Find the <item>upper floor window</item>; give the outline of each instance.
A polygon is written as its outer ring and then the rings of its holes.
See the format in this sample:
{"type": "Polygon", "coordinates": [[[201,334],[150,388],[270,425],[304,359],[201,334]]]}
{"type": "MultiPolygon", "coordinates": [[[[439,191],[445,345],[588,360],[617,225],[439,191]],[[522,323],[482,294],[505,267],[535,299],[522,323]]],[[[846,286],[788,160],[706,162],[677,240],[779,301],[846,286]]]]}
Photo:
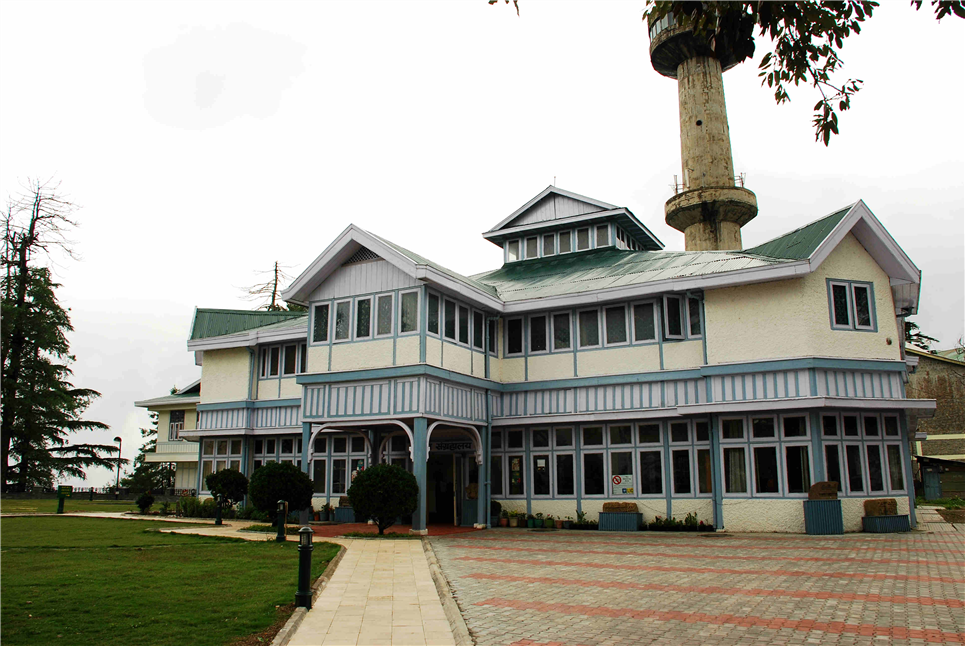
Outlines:
{"type": "Polygon", "coordinates": [[[548,256],[555,255],[555,235],[551,233],[552,234],[545,234],[543,237],[543,255],[548,256]]]}
{"type": "Polygon", "coordinates": [[[510,262],[516,261],[520,259],[520,244],[518,240],[512,240],[507,242],[507,261],[510,262]]]}
{"type": "Polygon", "coordinates": [[[506,320],[507,337],[506,346],[506,355],[521,354],[523,350],[523,320],[520,318],[506,320]]]}
{"type": "Polygon", "coordinates": [[[526,245],[525,249],[526,259],[531,259],[539,257],[539,239],[536,237],[531,237],[526,239],[526,245]]]}
{"type": "Polygon", "coordinates": [[[318,304],[314,306],[313,335],[313,343],[320,343],[328,341],[329,331],[329,313],[330,307],[328,303],[318,304]]]}
{"type": "Polygon", "coordinates": [[[429,293],[427,300],[427,330],[430,334],[439,335],[439,296],[429,293]]]}
{"type": "Polygon", "coordinates": [[[417,331],[418,327],[419,295],[417,291],[410,291],[401,294],[400,319],[400,323],[399,332],[403,334],[417,331]]]}
{"type": "Polygon", "coordinates": [[[665,339],[682,339],[688,336],[692,338],[702,336],[702,323],[700,302],[698,298],[688,297],[681,295],[665,295],[664,300],[664,321],[665,339]]]}
{"type": "Polygon", "coordinates": [[[875,322],[872,284],[847,281],[828,280],[830,311],[832,328],[837,329],[863,330],[872,331],[876,330],[875,322]]]}
{"type": "Polygon", "coordinates": [[[604,247],[609,245],[609,225],[598,225],[596,228],[596,248],[604,247]]]}
{"type": "Polygon", "coordinates": [[[559,232],[559,254],[568,253],[572,251],[572,235],[570,231],[559,232]]]}
{"type": "Polygon", "coordinates": [[[392,334],[393,330],[393,294],[385,294],[377,297],[376,304],[377,302],[376,311],[377,316],[376,329],[376,336],[388,336],[392,334]]]}
{"type": "Polygon", "coordinates": [[[355,315],[356,323],[356,339],[362,339],[372,337],[371,330],[372,299],[368,298],[356,300],[356,311],[355,315]]]}
{"type": "Polygon", "coordinates": [[[170,415],[169,431],[168,440],[176,440],[180,439],[180,432],[184,430],[185,412],[184,410],[171,410],[170,415]]]}
{"type": "Polygon", "coordinates": [[[259,374],[261,378],[271,378],[281,376],[289,376],[305,372],[307,367],[307,343],[303,342],[262,347],[260,351],[260,369],[259,374]]]}
{"type": "Polygon", "coordinates": [[[351,301],[341,301],[336,304],[335,329],[334,339],[338,341],[350,339],[351,323],[351,301]]]}
{"type": "Polygon", "coordinates": [[[583,228],[576,231],[577,242],[576,247],[578,251],[586,250],[590,248],[590,233],[588,228],[583,228]]]}

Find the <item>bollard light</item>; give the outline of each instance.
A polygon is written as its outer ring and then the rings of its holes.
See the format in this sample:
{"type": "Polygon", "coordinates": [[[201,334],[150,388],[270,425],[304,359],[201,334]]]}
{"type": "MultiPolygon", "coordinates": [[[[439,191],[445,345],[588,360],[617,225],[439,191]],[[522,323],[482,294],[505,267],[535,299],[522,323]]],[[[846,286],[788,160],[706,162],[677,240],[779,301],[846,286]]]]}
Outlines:
{"type": "Polygon", "coordinates": [[[312,606],[311,573],[311,562],[313,547],[313,531],[311,527],[307,526],[303,526],[299,531],[299,558],[298,587],[295,597],[295,603],[296,607],[303,607],[310,610],[312,606]]]}
{"type": "Polygon", "coordinates": [[[287,504],[284,500],[279,500],[277,510],[278,514],[277,519],[277,529],[276,542],[286,542],[286,512],[287,504]]]}

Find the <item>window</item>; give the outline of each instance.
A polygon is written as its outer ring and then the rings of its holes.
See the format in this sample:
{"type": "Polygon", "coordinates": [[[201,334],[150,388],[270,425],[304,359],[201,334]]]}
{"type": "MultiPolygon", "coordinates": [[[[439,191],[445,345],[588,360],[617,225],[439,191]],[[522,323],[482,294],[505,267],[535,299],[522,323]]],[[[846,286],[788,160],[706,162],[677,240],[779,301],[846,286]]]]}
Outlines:
{"type": "Polygon", "coordinates": [[[701,420],[694,423],[695,435],[695,442],[705,443],[709,441],[710,426],[708,421],[701,420]]]}
{"type": "Polygon", "coordinates": [[[787,494],[806,494],[810,488],[811,484],[809,448],[803,445],[793,445],[791,446],[785,446],[785,450],[787,485],[787,494]]]}
{"type": "Polygon", "coordinates": [[[555,255],[555,238],[554,234],[545,234],[543,237],[543,256],[550,256],[555,255]]]}
{"type": "Polygon", "coordinates": [[[702,333],[701,316],[700,299],[689,297],[687,298],[688,307],[689,337],[700,337],[702,333]]]}
{"type": "Polygon", "coordinates": [[[605,491],[605,480],[604,457],[603,453],[583,453],[583,467],[584,495],[604,495],[605,491]]]}
{"type": "Polygon", "coordinates": [[[641,444],[657,444],[661,442],[660,431],[660,427],[659,423],[647,423],[638,425],[638,442],[641,444]]]}
{"type": "Polygon", "coordinates": [[[783,434],[783,438],[798,438],[807,437],[808,433],[807,424],[807,420],[805,416],[788,416],[782,418],[783,434]]]}
{"type": "Polygon", "coordinates": [[[873,329],[873,324],[871,312],[871,290],[869,285],[862,285],[852,284],[852,294],[854,302],[855,328],[860,329],[873,329]]]}
{"type": "Polygon", "coordinates": [[[427,331],[432,334],[437,335],[439,334],[439,298],[437,295],[429,293],[427,301],[428,316],[427,327],[427,331]]]}
{"type": "Polygon", "coordinates": [[[559,253],[561,254],[568,253],[572,251],[572,235],[570,231],[559,232],[559,253]]]}
{"type": "Polygon", "coordinates": [[[523,448],[523,430],[510,430],[508,433],[508,448],[512,449],[523,448]]]}
{"type": "Polygon", "coordinates": [[[899,431],[898,418],[894,417],[884,417],[885,436],[892,437],[897,437],[900,435],[899,431]]]}
{"type": "Polygon", "coordinates": [[[499,497],[503,495],[503,460],[502,456],[493,456],[491,459],[491,495],[495,497],[499,497]]]}
{"type": "Polygon", "coordinates": [[[550,455],[533,455],[533,495],[538,496],[550,496],[550,455]]]}
{"type": "Polygon", "coordinates": [[[587,250],[590,246],[589,228],[584,228],[582,229],[578,229],[576,233],[576,247],[578,251],[587,250]]]}
{"type": "Polygon", "coordinates": [[[641,451],[639,455],[640,466],[639,485],[639,493],[643,495],[658,495],[663,493],[662,455],[662,451],[641,451]]]}
{"type": "Polygon", "coordinates": [[[477,311],[473,311],[473,346],[479,349],[483,349],[484,345],[484,339],[483,339],[485,330],[484,323],[484,317],[482,313],[477,311]]]}
{"type": "Polygon", "coordinates": [[[575,494],[574,454],[555,454],[556,468],[555,467],[556,482],[556,496],[571,496],[575,494]]]}
{"type": "Polygon", "coordinates": [[[298,372],[303,373],[307,372],[307,343],[300,343],[298,347],[299,349],[299,367],[298,372]]]}
{"type": "Polygon", "coordinates": [[[313,343],[322,343],[328,341],[329,329],[329,304],[319,304],[314,306],[313,335],[313,343]]]}
{"type": "Polygon", "coordinates": [[[770,417],[765,418],[752,418],[751,422],[752,436],[755,439],[770,438],[775,438],[775,430],[774,419],[770,417]]]}
{"type": "Polygon", "coordinates": [[[691,494],[690,449],[680,449],[671,451],[673,476],[673,492],[676,494],[691,494]]]}
{"type": "Polygon", "coordinates": [[[269,349],[269,361],[268,376],[272,377],[274,376],[278,376],[279,372],[279,368],[280,346],[274,346],[269,349]]]}
{"type": "Polygon", "coordinates": [[[555,446],[558,448],[573,447],[573,438],[572,429],[568,428],[559,428],[555,430],[555,446]]]}
{"type": "Polygon", "coordinates": [[[241,439],[220,439],[216,440],[204,440],[202,447],[202,489],[207,491],[205,480],[207,475],[226,469],[241,471],[241,456],[243,443],[241,439]]]}
{"type": "Polygon", "coordinates": [[[822,434],[826,437],[838,437],[838,421],[836,416],[822,416],[822,434]]]}
{"type": "Polygon", "coordinates": [[[670,428],[671,442],[675,443],[690,442],[689,430],[689,426],[687,422],[675,422],[670,424],[670,428]]]}
{"type": "Polygon", "coordinates": [[[867,456],[870,491],[875,492],[884,491],[884,476],[881,452],[881,447],[877,444],[868,444],[865,446],[867,456]]]}
{"type": "Polygon", "coordinates": [[[400,333],[408,333],[418,331],[418,292],[411,291],[401,294],[400,333]]]}
{"type": "Polygon", "coordinates": [[[636,342],[656,340],[654,309],[654,303],[641,303],[633,306],[634,328],[634,341],[636,342]]]}
{"type": "Polygon", "coordinates": [[[444,304],[444,336],[449,339],[456,340],[456,306],[454,302],[445,299],[444,304]]]}
{"type": "Polygon", "coordinates": [[[525,255],[526,259],[539,258],[539,239],[536,237],[531,237],[526,239],[525,255]]]}
{"type": "Polygon", "coordinates": [[[521,354],[523,350],[522,346],[523,330],[523,320],[520,318],[506,320],[507,330],[506,355],[521,354]]]}
{"type": "Polygon", "coordinates": [[[740,494],[747,493],[747,484],[745,451],[744,447],[725,447],[723,450],[724,476],[725,492],[731,494],[740,494]]]}
{"type": "Polygon", "coordinates": [[[508,456],[509,466],[509,496],[525,496],[524,483],[523,456],[508,456]]]}
{"type": "Polygon", "coordinates": [[[860,445],[852,444],[845,447],[848,476],[848,484],[850,492],[863,492],[864,488],[862,470],[862,464],[861,449],[860,445]]]}
{"type": "Polygon", "coordinates": [[[553,315],[552,319],[553,329],[553,350],[571,349],[570,322],[570,315],[567,313],[553,315]]]}
{"type": "Polygon", "coordinates": [[[324,454],[327,449],[327,437],[320,435],[316,437],[314,442],[313,451],[316,454],[324,454]]]}
{"type": "Polygon", "coordinates": [[[848,296],[848,287],[846,283],[830,283],[831,298],[832,327],[851,328],[850,308],[848,296]]]}
{"type": "Polygon", "coordinates": [[[598,310],[586,310],[579,312],[579,344],[581,348],[599,346],[600,342],[598,310]]]}
{"type": "Polygon", "coordinates": [[[344,494],[346,490],[346,478],[347,468],[346,459],[341,458],[332,460],[332,494],[344,494]]]}
{"type": "Polygon", "coordinates": [[[519,244],[518,240],[507,241],[506,249],[507,251],[507,261],[511,262],[519,260],[520,251],[519,244]]]}
{"type": "Polygon", "coordinates": [[[171,410],[170,415],[169,430],[168,439],[173,441],[180,439],[180,432],[184,430],[185,410],[171,410]]]}
{"type": "Polygon", "coordinates": [[[837,489],[839,492],[843,491],[843,482],[841,476],[841,468],[839,446],[832,444],[827,444],[825,447],[825,472],[828,481],[837,482],[837,489]]]}
{"type": "Polygon", "coordinates": [[[610,452],[611,470],[611,495],[615,496],[630,495],[634,495],[633,478],[633,453],[628,451],[626,452],[610,452]]]}
{"type": "Polygon", "coordinates": [[[722,438],[726,440],[735,440],[744,438],[744,422],[742,418],[738,418],[734,419],[725,419],[721,421],[722,429],[722,438]]]}
{"type": "Polygon", "coordinates": [[[606,329],[606,341],[607,345],[623,344],[627,343],[626,310],[624,306],[610,307],[605,309],[606,329]]]}
{"type": "Polygon", "coordinates": [[[609,225],[598,225],[596,228],[596,247],[604,247],[609,245],[609,225]]]}
{"type": "Polygon", "coordinates": [[[492,355],[497,353],[497,319],[490,319],[487,321],[488,331],[488,350],[492,355]]]}
{"type": "Polygon", "coordinates": [[[283,358],[282,375],[293,375],[296,373],[297,359],[297,346],[294,344],[290,344],[283,347],[283,358]]]}
{"type": "Polygon", "coordinates": [[[890,444],[886,446],[891,490],[896,491],[904,490],[903,474],[901,453],[901,449],[900,445],[890,444]]]}
{"type": "Polygon", "coordinates": [[[758,446],[753,448],[755,481],[755,493],[760,494],[774,494],[779,493],[779,477],[777,451],[777,446],[758,446]]]}
{"type": "Polygon", "coordinates": [[[842,416],[844,432],[844,436],[849,437],[857,437],[859,434],[858,417],[853,415],[844,415],[842,416]]]}
{"type": "Polygon", "coordinates": [[[665,325],[665,337],[682,339],[684,335],[683,328],[683,298],[679,296],[674,296],[668,295],[664,297],[665,325]]]}
{"type": "Polygon", "coordinates": [[[459,343],[469,345],[469,307],[459,306],[459,343]]]}
{"type": "Polygon", "coordinates": [[[603,446],[603,431],[602,427],[586,427],[582,429],[583,437],[583,446],[603,446]]]}
{"type": "Polygon", "coordinates": [[[314,493],[321,494],[325,493],[326,481],[326,459],[317,458],[312,461],[312,475],[314,486],[314,493]]]}
{"type": "Polygon", "coordinates": [[[535,448],[542,448],[549,447],[549,429],[534,429],[531,431],[532,437],[532,446],[535,448]]]}
{"type": "Polygon", "coordinates": [[[828,286],[832,329],[876,331],[872,285],[868,283],[859,283],[847,281],[834,281],[828,280],[828,286]]]}
{"type": "Polygon", "coordinates": [[[544,314],[540,316],[533,316],[529,318],[530,334],[530,345],[529,349],[531,353],[540,352],[545,352],[547,349],[547,318],[544,314]]]}
{"type": "MultiPolygon", "coordinates": [[[[610,445],[615,445],[632,444],[633,440],[632,431],[632,426],[628,424],[612,425],[609,428],[609,433],[610,445]]],[[[623,471],[621,472],[614,472],[617,473],[631,473],[628,471],[623,471]]]]}
{"type": "Polygon", "coordinates": [[[366,445],[365,438],[358,436],[352,436],[350,442],[350,451],[353,453],[364,453],[366,450],[366,445]]]}
{"type": "Polygon", "coordinates": [[[864,416],[864,431],[866,437],[879,437],[880,433],[878,422],[878,418],[875,416],[864,416]]]}
{"type": "Polygon", "coordinates": [[[698,489],[698,494],[711,494],[713,491],[713,486],[711,472],[711,458],[709,449],[697,449],[697,467],[698,489]]]}
{"type": "Polygon", "coordinates": [[[350,338],[351,312],[351,301],[343,301],[336,304],[335,337],[335,341],[346,340],[350,338]]]}
{"type": "Polygon", "coordinates": [[[347,438],[343,436],[339,437],[335,437],[333,440],[333,453],[343,454],[347,452],[347,438]]]}
{"type": "Polygon", "coordinates": [[[356,339],[371,338],[371,315],[372,301],[368,298],[356,300],[356,339]]]}
{"type": "Polygon", "coordinates": [[[376,336],[387,336],[392,334],[393,330],[393,296],[390,294],[377,296],[377,313],[376,336]]]}

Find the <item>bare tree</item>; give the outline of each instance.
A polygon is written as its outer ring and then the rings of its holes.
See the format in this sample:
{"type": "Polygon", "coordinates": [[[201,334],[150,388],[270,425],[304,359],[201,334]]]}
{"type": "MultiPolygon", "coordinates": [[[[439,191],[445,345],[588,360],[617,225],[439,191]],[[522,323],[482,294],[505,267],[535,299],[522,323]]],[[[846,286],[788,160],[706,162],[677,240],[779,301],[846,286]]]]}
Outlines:
{"type": "Polygon", "coordinates": [[[280,297],[280,290],[291,281],[292,277],[283,270],[291,267],[279,265],[279,261],[275,261],[272,269],[255,273],[259,276],[269,276],[269,281],[245,288],[246,299],[261,301],[256,309],[264,309],[268,311],[304,311],[304,307],[294,304],[282,305],[280,297]]]}

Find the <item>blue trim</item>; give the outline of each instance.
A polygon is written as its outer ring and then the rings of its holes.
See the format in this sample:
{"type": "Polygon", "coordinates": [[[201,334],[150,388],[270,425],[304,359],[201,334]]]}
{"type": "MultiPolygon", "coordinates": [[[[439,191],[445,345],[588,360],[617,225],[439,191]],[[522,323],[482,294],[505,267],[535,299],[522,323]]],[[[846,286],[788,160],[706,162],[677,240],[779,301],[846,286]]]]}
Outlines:
{"type": "Polygon", "coordinates": [[[844,370],[872,370],[890,372],[904,372],[906,368],[904,361],[892,360],[872,360],[838,359],[815,357],[810,358],[764,361],[725,365],[705,366],[699,369],[702,376],[709,376],[745,374],[756,372],[766,372],[786,370],[817,369],[844,370]]]}
{"type": "Polygon", "coordinates": [[[414,441],[413,452],[413,474],[416,478],[419,489],[418,506],[412,517],[412,530],[418,531],[426,529],[426,508],[427,500],[426,496],[427,470],[427,417],[416,417],[413,424],[413,437],[414,441]]]}
{"type": "MultiPolygon", "coordinates": [[[[196,408],[199,411],[203,411],[224,410],[244,408],[247,409],[254,408],[255,401],[246,400],[244,401],[226,402],[206,404],[198,404],[196,408]]],[[[294,402],[289,405],[298,405],[300,402],[296,399],[289,401],[294,402]]],[[[275,402],[279,400],[271,400],[275,402]]]]}
{"type": "Polygon", "coordinates": [[[270,408],[288,406],[295,406],[300,405],[301,401],[297,398],[291,398],[289,399],[265,400],[261,400],[253,402],[251,408],[259,409],[264,408],[270,408]]]}
{"type": "Polygon", "coordinates": [[[532,514],[532,487],[533,479],[531,453],[530,429],[522,428],[525,457],[525,464],[524,468],[525,480],[524,486],[525,486],[526,501],[527,515],[532,514]]]}
{"type": "MultiPolygon", "coordinates": [[[[812,451],[811,462],[814,478],[812,482],[822,482],[826,480],[822,440],[823,430],[821,423],[821,411],[812,410],[809,414],[809,419],[812,451]]],[[[786,470],[786,455],[782,455],[786,470]]],[[[779,415],[779,425],[782,425],[779,415]]]]}
{"type": "MultiPolygon", "coordinates": [[[[905,488],[908,493],[909,505],[909,515],[910,523],[912,528],[917,528],[917,520],[915,504],[915,494],[914,483],[912,479],[912,468],[910,450],[911,445],[909,435],[910,433],[907,421],[907,415],[899,411],[898,419],[899,421],[900,440],[899,445],[903,455],[904,481],[905,488]]],[[[887,462],[887,451],[885,447],[885,454],[882,458],[884,462],[887,462]]],[[[887,443],[882,445],[886,447],[887,443]]]]}
{"type": "Polygon", "coordinates": [[[865,281],[854,281],[842,279],[826,278],[826,285],[829,308],[829,323],[832,330],[837,331],[872,332],[877,333],[878,329],[877,313],[875,305],[874,286],[873,282],[865,281]],[[832,283],[843,284],[847,286],[847,303],[850,321],[848,326],[836,325],[834,321],[834,305],[832,291],[832,283]],[[855,284],[869,289],[869,313],[872,323],[871,329],[857,327],[857,312],[853,297],[855,284]]]}
{"type": "Polygon", "coordinates": [[[420,314],[420,363],[426,363],[427,351],[427,329],[428,315],[427,311],[428,305],[428,291],[426,285],[423,284],[421,288],[421,307],[419,308],[420,314]]]}
{"type": "Polygon", "coordinates": [[[710,426],[710,441],[712,480],[713,518],[714,527],[719,530],[724,529],[723,496],[723,476],[720,452],[720,420],[718,415],[711,415],[709,420],[710,426]]]}
{"type": "MultiPolygon", "coordinates": [[[[582,495],[583,483],[582,474],[581,427],[579,423],[572,425],[572,430],[575,455],[575,473],[574,492],[576,499],[576,508],[578,515],[582,510],[582,495]]],[[[574,401],[574,407],[576,406],[574,401]]]]}
{"type": "Polygon", "coordinates": [[[664,465],[665,479],[664,477],[666,504],[666,519],[672,518],[673,474],[672,469],[670,445],[669,440],[670,430],[668,421],[662,421],[661,424],[663,445],[664,465]]]}

